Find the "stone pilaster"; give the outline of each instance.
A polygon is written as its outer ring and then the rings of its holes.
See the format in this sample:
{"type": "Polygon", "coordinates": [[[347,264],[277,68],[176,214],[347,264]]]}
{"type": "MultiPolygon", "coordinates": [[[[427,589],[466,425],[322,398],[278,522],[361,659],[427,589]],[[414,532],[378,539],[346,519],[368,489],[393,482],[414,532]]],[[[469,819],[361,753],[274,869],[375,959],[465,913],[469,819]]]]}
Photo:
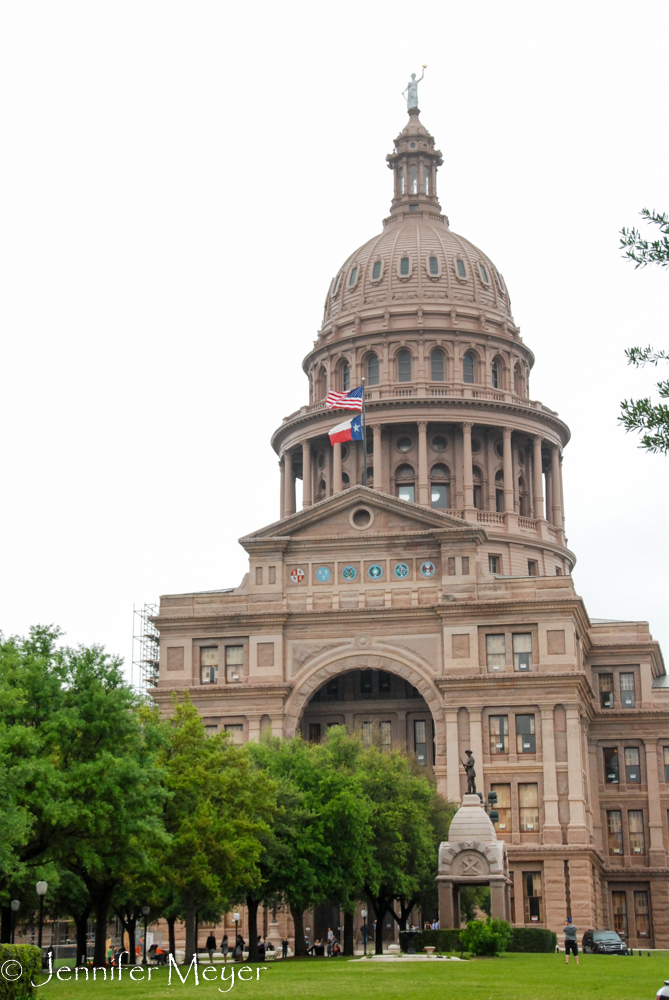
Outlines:
{"type": "Polygon", "coordinates": [[[544,823],[542,833],[543,842],[547,844],[562,844],[562,832],[559,820],[558,807],[557,775],[555,764],[555,751],[553,705],[540,705],[542,734],[544,823]]]}
{"type": "Polygon", "coordinates": [[[646,740],[645,744],[648,793],[649,839],[649,859],[651,866],[665,866],[667,862],[664,845],[659,783],[657,742],[652,740],[646,740]]]}
{"type": "Polygon", "coordinates": [[[544,917],[546,925],[552,929],[563,928],[567,913],[566,887],[564,859],[560,858],[547,858],[544,862],[543,891],[545,912],[544,917]]]}

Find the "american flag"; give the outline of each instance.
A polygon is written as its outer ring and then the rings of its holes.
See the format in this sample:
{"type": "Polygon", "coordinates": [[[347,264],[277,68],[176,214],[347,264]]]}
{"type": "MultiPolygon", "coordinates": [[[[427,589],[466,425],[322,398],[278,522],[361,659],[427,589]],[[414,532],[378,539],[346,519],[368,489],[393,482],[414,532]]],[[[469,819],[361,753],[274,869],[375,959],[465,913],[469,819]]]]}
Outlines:
{"type": "Polygon", "coordinates": [[[326,399],[327,408],[332,409],[340,408],[361,411],[363,399],[363,385],[347,392],[336,392],[332,391],[328,392],[326,399]]]}

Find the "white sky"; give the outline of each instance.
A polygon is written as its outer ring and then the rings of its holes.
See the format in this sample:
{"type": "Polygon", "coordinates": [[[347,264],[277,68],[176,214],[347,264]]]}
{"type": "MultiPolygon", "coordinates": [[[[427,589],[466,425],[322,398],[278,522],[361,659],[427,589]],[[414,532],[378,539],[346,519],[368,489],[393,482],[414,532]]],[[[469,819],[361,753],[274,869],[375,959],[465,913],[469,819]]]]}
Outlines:
{"type": "Polygon", "coordinates": [[[59,622],[71,643],[96,641],[129,658],[133,606],[166,593],[237,585],[245,570],[245,554],[235,539],[277,518],[280,480],[269,436],[282,418],[308,400],[301,363],[318,329],[329,281],[349,252],[379,231],[390,204],[392,178],[383,160],[407,118],[401,93],[411,73],[429,64],[419,95],[423,119],[444,154],[438,192],[453,229],[484,249],[504,273],[524,339],[537,355],[530,394],[558,411],[573,430],[564,465],[568,538],[579,559],[574,578],[592,617],[643,618],[669,650],[666,583],[669,458],[647,456],[616,424],[620,398],[642,394],[663,372],[637,373],[626,366],[623,347],[638,343],[667,347],[668,272],[635,269],[620,258],[618,230],[637,221],[642,206],[669,211],[666,45],[669,5],[653,2],[362,2],[58,1],[6,0],[0,7],[0,111],[2,194],[0,240],[2,520],[0,626],[5,633],[24,633],[32,622],[59,622]]]}

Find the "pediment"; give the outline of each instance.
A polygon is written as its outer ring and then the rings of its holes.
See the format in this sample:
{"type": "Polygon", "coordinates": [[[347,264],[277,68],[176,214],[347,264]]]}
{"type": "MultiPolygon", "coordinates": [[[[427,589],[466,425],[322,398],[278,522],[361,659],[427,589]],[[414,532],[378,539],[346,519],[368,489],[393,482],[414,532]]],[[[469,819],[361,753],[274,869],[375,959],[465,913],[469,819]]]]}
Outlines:
{"type": "Polygon", "coordinates": [[[363,486],[355,487],[321,501],[297,513],[241,538],[240,543],[249,551],[271,539],[285,542],[332,537],[342,538],[385,537],[407,534],[445,538],[452,537],[481,541],[486,537],[483,529],[447,514],[413,504],[363,486]],[[368,524],[365,523],[364,510],[369,513],[368,524]]]}

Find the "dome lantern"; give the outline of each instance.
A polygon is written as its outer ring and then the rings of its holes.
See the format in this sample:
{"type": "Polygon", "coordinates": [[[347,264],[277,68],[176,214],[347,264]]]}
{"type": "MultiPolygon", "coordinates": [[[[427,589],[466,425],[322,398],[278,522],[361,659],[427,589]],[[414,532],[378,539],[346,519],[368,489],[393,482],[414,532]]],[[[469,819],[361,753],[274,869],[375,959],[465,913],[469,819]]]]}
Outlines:
{"type": "Polygon", "coordinates": [[[435,148],[435,140],[420,122],[418,107],[411,107],[409,111],[409,121],[394,141],[395,151],[386,157],[388,167],[394,172],[394,194],[391,206],[390,218],[401,216],[405,213],[425,211],[441,214],[441,208],[436,193],[436,181],[437,169],[444,162],[441,152],[435,148]]]}

